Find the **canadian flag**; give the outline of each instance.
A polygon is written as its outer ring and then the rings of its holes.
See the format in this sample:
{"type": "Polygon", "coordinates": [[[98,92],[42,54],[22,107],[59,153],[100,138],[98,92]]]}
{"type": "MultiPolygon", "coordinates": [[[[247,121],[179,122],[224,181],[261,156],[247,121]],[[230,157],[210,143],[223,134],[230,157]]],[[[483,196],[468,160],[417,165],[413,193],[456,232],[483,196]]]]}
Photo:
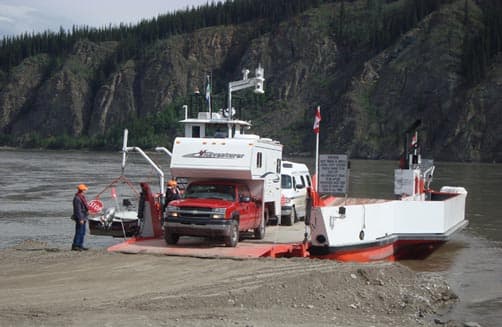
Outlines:
{"type": "Polygon", "coordinates": [[[417,144],[418,142],[418,134],[416,131],[413,136],[411,141],[411,145],[412,147],[416,145],[414,144],[417,144]]]}
{"type": "Polygon", "coordinates": [[[320,106],[317,106],[314,123],[313,128],[314,133],[318,134],[319,132],[320,123],[321,119],[320,106]]]}
{"type": "Polygon", "coordinates": [[[207,101],[209,102],[210,101],[211,93],[210,77],[211,76],[207,75],[207,79],[206,94],[205,96],[207,101]]]}

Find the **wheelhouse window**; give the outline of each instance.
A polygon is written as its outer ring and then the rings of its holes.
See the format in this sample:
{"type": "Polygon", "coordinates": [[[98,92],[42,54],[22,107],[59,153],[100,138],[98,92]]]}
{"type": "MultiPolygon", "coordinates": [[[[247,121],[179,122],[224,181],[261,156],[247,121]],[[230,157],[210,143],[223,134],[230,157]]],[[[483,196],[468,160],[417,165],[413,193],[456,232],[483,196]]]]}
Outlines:
{"type": "Polygon", "coordinates": [[[226,125],[224,124],[209,124],[207,125],[206,126],[206,136],[216,138],[227,138],[228,136],[228,129],[226,125]]]}
{"type": "Polygon", "coordinates": [[[192,137],[195,138],[199,138],[201,137],[200,132],[200,126],[192,126],[192,137]]]}

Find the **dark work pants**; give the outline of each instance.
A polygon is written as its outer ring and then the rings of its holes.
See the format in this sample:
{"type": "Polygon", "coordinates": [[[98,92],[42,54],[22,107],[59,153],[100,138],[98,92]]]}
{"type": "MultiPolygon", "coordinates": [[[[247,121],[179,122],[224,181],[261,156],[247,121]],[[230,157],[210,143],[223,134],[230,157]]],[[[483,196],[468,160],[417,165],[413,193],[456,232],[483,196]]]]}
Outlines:
{"type": "Polygon", "coordinates": [[[73,241],[73,246],[79,247],[83,247],[84,240],[86,229],[86,222],[83,223],[85,224],[81,224],[79,220],[75,221],[75,235],[73,241]]]}

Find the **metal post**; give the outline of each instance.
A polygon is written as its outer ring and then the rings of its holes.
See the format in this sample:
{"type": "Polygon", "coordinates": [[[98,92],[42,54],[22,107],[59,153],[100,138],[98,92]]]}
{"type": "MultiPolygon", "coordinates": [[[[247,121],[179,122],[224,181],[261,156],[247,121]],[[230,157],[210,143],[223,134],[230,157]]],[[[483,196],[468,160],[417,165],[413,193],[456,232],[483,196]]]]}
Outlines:
{"type": "Polygon", "coordinates": [[[232,82],[229,82],[228,87],[228,99],[227,108],[229,113],[228,116],[228,120],[232,119],[231,118],[232,98],[232,82]]]}
{"type": "Polygon", "coordinates": [[[316,192],[319,192],[319,176],[318,172],[319,164],[319,136],[320,132],[319,132],[317,133],[316,134],[316,146],[315,165],[315,169],[316,183],[315,188],[316,186],[316,192]]]}

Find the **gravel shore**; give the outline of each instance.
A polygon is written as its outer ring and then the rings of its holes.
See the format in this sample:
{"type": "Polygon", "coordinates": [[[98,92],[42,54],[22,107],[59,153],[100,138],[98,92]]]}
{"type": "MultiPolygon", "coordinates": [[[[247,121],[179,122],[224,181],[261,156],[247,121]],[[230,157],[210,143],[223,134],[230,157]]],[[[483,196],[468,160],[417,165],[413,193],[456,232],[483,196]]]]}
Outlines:
{"type": "Polygon", "coordinates": [[[26,241],[18,246],[0,251],[0,326],[248,326],[464,326],[458,322],[441,320],[441,314],[458,300],[443,279],[433,273],[417,273],[398,263],[351,264],[325,260],[314,260],[301,258],[285,259],[249,259],[245,260],[211,259],[149,255],[131,255],[107,253],[104,249],[93,249],[83,252],[74,252],[67,249],[51,248],[42,243],[26,241]]]}

